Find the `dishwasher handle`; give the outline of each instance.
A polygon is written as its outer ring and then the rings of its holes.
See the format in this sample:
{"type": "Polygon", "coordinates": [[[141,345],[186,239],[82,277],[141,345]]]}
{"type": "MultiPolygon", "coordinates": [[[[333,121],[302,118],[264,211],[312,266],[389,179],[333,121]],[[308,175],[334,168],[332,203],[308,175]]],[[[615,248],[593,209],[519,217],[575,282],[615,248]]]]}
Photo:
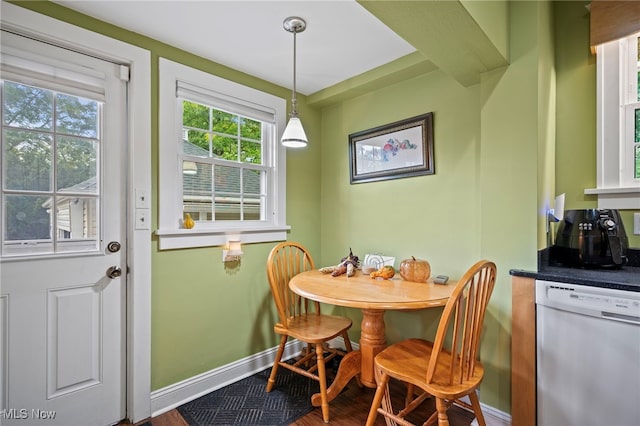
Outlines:
{"type": "Polygon", "coordinates": [[[640,317],[638,316],[621,314],[619,313],[602,311],[602,317],[607,319],[629,323],[636,325],[640,325],[640,317]]]}

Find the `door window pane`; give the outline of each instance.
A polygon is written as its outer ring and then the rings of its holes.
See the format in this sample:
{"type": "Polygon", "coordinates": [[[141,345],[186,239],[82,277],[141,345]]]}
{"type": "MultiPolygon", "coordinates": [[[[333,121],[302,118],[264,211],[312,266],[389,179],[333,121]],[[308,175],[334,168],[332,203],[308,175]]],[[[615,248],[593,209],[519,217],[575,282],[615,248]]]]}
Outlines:
{"type": "Polygon", "coordinates": [[[98,136],[98,109],[99,103],[95,101],[64,94],[56,94],[56,132],[59,133],[95,138],[98,136]]]}
{"type": "Polygon", "coordinates": [[[46,196],[18,195],[6,195],[4,200],[6,215],[6,223],[4,239],[10,241],[33,240],[50,240],[50,220],[51,198],[46,196]]]}
{"type": "Polygon", "coordinates": [[[1,81],[2,85],[2,230],[2,256],[8,256],[70,252],[95,251],[99,249],[99,196],[100,122],[103,104],[97,101],[8,81],[1,81]]]}
{"type": "Polygon", "coordinates": [[[61,136],[57,138],[56,146],[57,183],[56,188],[60,191],[85,192],[95,194],[97,190],[96,185],[98,146],[97,141],[61,136]]]}
{"type": "Polygon", "coordinates": [[[13,130],[3,129],[3,153],[4,189],[11,190],[36,191],[50,191],[52,175],[52,140],[51,135],[27,130],[13,130]]]}
{"type": "Polygon", "coordinates": [[[58,252],[64,252],[84,250],[97,249],[98,238],[97,231],[97,198],[77,197],[57,197],[56,224],[55,231],[57,239],[58,252]]]}
{"type": "Polygon", "coordinates": [[[43,131],[48,131],[53,129],[53,92],[48,90],[16,83],[8,81],[4,81],[3,88],[3,109],[2,113],[3,121],[3,125],[20,128],[31,129],[37,129],[43,131]]]}

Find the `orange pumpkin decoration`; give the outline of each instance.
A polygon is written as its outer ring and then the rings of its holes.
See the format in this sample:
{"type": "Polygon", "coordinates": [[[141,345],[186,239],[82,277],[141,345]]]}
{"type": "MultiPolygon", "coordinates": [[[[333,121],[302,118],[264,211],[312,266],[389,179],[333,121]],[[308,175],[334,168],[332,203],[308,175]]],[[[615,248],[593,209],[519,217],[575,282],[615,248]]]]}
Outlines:
{"type": "Polygon", "coordinates": [[[412,258],[403,260],[400,265],[399,272],[402,278],[407,281],[418,282],[426,282],[430,276],[431,272],[429,261],[417,259],[412,256],[412,258]]]}

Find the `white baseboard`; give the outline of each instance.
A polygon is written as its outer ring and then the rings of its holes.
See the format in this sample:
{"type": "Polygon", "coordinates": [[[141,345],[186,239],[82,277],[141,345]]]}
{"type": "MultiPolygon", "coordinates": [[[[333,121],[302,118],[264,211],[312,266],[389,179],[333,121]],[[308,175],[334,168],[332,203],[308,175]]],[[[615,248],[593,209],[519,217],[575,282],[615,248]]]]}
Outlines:
{"type": "MultiPolygon", "coordinates": [[[[159,415],[225,386],[245,378],[272,366],[277,349],[278,348],[275,347],[223,366],[219,367],[190,378],[155,391],[151,392],[151,416],[154,417],[159,415]]],[[[287,343],[283,359],[288,359],[298,354],[302,348],[302,343],[295,339],[287,343]]]]}
{"type": "MultiPolygon", "coordinates": [[[[277,347],[274,347],[224,366],[217,368],[155,391],[151,392],[151,416],[155,417],[218,389],[245,378],[272,366],[277,347]]],[[[510,415],[487,405],[481,403],[481,405],[487,426],[510,426],[511,422],[510,415]]],[[[288,359],[296,355],[302,350],[303,344],[295,339],[287,343],[283,359],[288,359]]],[[[329,341],[330,346],[344,348],[343,338],[337,338],[329,341]]],[[[360,346],[352,341],[353,350],[357,350],[360,346]]],[[[470,426],[478,426],[475,419],[470,426]]]]}
{"type": "MultiPolygon", "coordinates": [[[[485,404],[481,403],[481,407],[485,420],[487,426],[511,426],[511,415],[492,407],[485,404]]],[[[478,426],[477,420],[475,418],[470,426],[478,426]]]]}

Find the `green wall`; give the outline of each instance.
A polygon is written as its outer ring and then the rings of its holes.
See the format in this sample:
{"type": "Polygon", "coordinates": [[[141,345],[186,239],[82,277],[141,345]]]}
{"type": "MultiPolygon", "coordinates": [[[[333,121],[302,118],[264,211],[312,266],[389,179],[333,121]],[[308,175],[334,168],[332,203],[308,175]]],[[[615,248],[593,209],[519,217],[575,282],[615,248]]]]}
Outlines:
{"type": "MultiPolygon", "coordinates": [[[[324,109],[322,116],[323,148],[322,152],[321,257],[325,264],[333,264],[351,249],[362,258],[366,253],[381,253],[396,257],[396,268],[402,259],[412,256],[429,260],[434,274],[461,275],[479,256],[479,216],[473,214],[479,207],[478,187],[479,91],[477,86],[466,89],[439,71],[427,74],[324,109]],[[434,139],[435,175],[353,185],[349,185],[348,134],[417,115],[434,112],[434,139]]],[[[439,312],[422,311],[410,313],[388,312],[385,317],[388,340],[393,341],[404,335],[423,334],[424,327],[435,332],[434,321],[439,312]]],[[[358,337],[360,329],[360,311],[336,308],[336,312],[346,313],[355,318],[352,334],[358,337]]]]}

